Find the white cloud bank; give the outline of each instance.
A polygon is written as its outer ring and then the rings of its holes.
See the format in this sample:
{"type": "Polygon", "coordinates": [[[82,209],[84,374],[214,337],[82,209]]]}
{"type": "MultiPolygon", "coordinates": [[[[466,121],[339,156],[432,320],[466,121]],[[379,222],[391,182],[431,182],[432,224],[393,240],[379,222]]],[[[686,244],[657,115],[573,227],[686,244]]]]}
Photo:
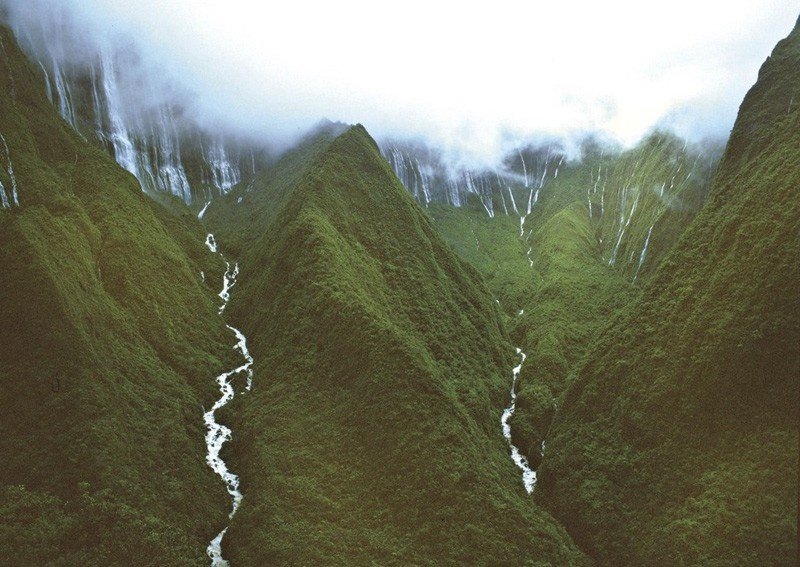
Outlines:
{"type": "Polygon", "coordinates": [[[76,18],[98,34],[131,36],[149,64],[160,67],[196,95],[196,110],[205,120],[280,139],[290,139],[323,118],[362,123],[376,136],[420,136],[471,161],[491,163],[509,142],[544,135],[568,136],[587,131],[605,131],[628,145],[657,125],[669,125],[692,139],[728,134],[741,100],[775,43],[790,32],[800,9],[793,0],[673,0],[669,2],[590,1],[492,1],[479,4],[412,0],[392,3],[343,0],[322,3],[299,0],[278,3],[241,0],[37,0],[40,5],[67,5],[76,18]]]}

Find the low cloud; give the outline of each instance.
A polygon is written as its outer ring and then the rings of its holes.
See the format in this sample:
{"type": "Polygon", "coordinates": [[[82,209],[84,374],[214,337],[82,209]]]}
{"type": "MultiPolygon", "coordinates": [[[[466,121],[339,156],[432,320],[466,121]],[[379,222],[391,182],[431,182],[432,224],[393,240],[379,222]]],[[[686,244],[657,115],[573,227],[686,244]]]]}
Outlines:
{"type": "MultiPolygon", "coordinates": [[[[552,3],[498,1],[476,7],[447,7],[417,0],[391,5],[348,0],[320,6],[306,0],[279,4],[241,1],[77,0],[11,0],[8,4],[12,21],[18,29],[67,24],[81,30],[79,35],[57,47],[64,60],[79,61],[97,46],[132,46],[141,73],[158,86],[148,97],[174,97],[197,120],[210,127],[222,127],[280,145],[290,143],[323,118],[362,123],[377,137],[419,137],[435,145],[456,162],[492,166],[512,145],[555,137],[576,148],[586,132],[598,132],[629,146],[655,127],[668,127],[693,140],[727,135],[745,92],[756,79],[758,68],[778,40],[788,34],[797,17],[796,9],[784,0],[684,1],[633,6],[620,0],[589,4],[575,0],[552,3]]],[[[131,104],[141,101],[141,93],[134,93],[131,104]]],[[[47,36],[32,40],[48,42],[47,36]]]]}

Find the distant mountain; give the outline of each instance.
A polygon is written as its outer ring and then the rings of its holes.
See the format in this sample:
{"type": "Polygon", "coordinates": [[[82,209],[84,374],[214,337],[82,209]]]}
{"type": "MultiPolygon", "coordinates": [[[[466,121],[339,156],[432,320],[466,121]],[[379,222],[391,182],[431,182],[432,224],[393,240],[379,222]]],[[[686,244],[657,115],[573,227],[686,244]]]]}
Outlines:
{"type": "Polygon", "coordinates": [[[586,185],[586,196],[590,219],[595,227],[604,260],[610,265],[615,266],[634,281],[658,265],[665,252],[669,250],[704,203],[723,147],[715,142],[707,142],[703,145],[691,145],[669,133],[660,132],[652,134],[635,147],[618,155],[607,156],[596,148],[587,149],[584,162],[589,168],[589,179],[586,185]]]}
{"type": "Polygon", "coordinates": [[[708,202],[644,286],[642,294],[619,319],[601,333],[559,407],[548,438],[537,498],[559,517],[582,548],[601,564],[630,565],[674,564],[739,565],[789,565],[797,560],[798,391],[800,387],[800,198],[800,108],[793,103],[800,80],[800,27],[775,47],[745,99],[714,182],[708,202]]]}
{"type": "Polygon", "coordinates": [[[425,143],[399,140],[386,140],[381,143],[381,151],[402,183],[420,204],[446,204],[458,207],[466,205],[470,198],[476,197],[489,217],[499,214],[516,216],[528,214],[538,198],[539,192],[549,180],[558,177],[558,171],[565,161],[565,155],[558,145],[550,144],[520,148],[498,168],[476,170],[461,168],[454,168],[448,164],[441,152],[425,143]]]}
{"type": "MultiPolygon", "coordinates": [[[[436,226],[458,254],[479,270],[508,317],[507,323],[515,343],[527,356],[518,386],[517,410],[510,420],[514,442],[536,467],[541,460],[542,446],[555,411],[556,401],[602,326],[638,295],[637,289],[663,258],[703,205],[719,155],[717,143],[693,146],[668,133],[656,132],[626,152],[588,138],[583,144],[581,159],[569,160],[551,147],[512,152],[504,162],[505,194],[495,188],[483,193],[465,191],[461,201],[434,199],[425,205],[436,226]],[[490,195],[496,209],[500,193],[514,206],[489,216],[486,204],[490,195]]],[[[388,155],[398,155],[395,148],[388,155]]]]}

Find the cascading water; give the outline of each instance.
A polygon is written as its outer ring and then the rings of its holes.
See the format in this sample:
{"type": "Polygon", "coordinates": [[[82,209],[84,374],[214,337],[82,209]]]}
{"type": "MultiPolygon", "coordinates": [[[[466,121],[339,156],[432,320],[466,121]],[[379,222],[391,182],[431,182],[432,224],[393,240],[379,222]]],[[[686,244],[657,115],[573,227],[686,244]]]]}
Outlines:
{"type": "Polygon", "coordinates": [[[617,255],[626,230],[629,226],[636,210],[641,192],[635,189],[637,193],[630,211],[626,220],[625,215],[625,203],[627,198],[628,190],[627,186],[623,190],[623,197],[620,209],[620,222],[618,232],[618,237],[610,258],[608,264],[613,265],[616,263],[617,255]]]}
{"type": "Polygon", "coordinates": [[[173,194],[183,199],[187,204],[191,204],[192,196],[191,188],[181,160],[180,142],[177,130],[171,111],[166,104],[161,104],[158,109],[158,118],[151,126],[152,144],[155,150],[157,169],[157,176],[160,190],[173,194]]]}
{"type": "MultiPolygon", "coordinates": [[[[254,361],[248,350],[245,336],[236,328],[226,325],[229,330],[234,333],[237,341],[233,348],[240,352],[245,361],[242,365],[221,374],[216,378],[221,396],[209,411],[205,412],[203,417],[207,428],[206,438],[207,454],[206,459],[208,464],[223,480],[232,499],[232,507],[228,518],[232,519],[244,497],[239,489],[239,477],[231,472],[220,456],[221,447],[233,437],[231,429],[217,422],[214,413],[229,403],[235,396],[235,388],[229,378],[244,373],[246,377],[245,391],[250,391],[253,384],[253,373],[252,366],[254,361]]],[[[223,287],[218,296],[223,300],[218,312],[222,314],[230,299],[230,291],[236,283],[239,271],[237,263],[232,267],[219,250],[213,234],[208,234],[205,242],[210,251],[220,255],[226,264],[226,271],[223,278],[223,287]]],[[[211,561],[212,567],[228,566],[228,562],[223,558],[221,544],[228,527],[226,527],[212,539],[207,548],[207,553],[211,561]]]]}
{"type": "Polygon", "coordinates": [[[65,79],[57,60],[54,57],[52,60],[53,76],[56,98],[56,103],[62,117],[74,128],[76,127],[75,113],[72,102],[72,96],[70,90],[69,84],[65,79]]]}
{"type": "Polygon", "coordinates": [[[507,216],[511,214],[520,215],[520,206],[514,193],[514,188],[524,184],[528,191],[526,216],[538,200],[541,190],[549,179],[555,177],[566,158],[548,148],[546,155],[543,150],[534,156],[530,165],[521,149],[516,149],[519,160],[501,167],[476,170],[450,168],[441,155],[426,146],[394,142],[382,146],[380,150],[400,181],[418,202],[427,206],[433,202],[443,203],[456,207],[465,206],[470,195],[475,195],[486,213],[491,219],[500,212],[507,216]],[[521,165],[521,173],[513,169],[521,165]],[[551,158],[554,164],[559,164],[555,168],[551,167],[551,158]]]}
{"type": "MultiPolygon", "coordinates": [[[[104,41],[95,42],[73,36],[63,27],[49,28],[45,21],[41,30],[16,30],[26,49],[39,66],[48,98],[62,116],[81,136],[99,140],[119,164],[137,178],[143,190],[150,192],[167,191],[190,205],[195,197],[190,180],[210,186],[219,189],[213,194],[226,193],[243,178],[237,160],[232,158],[226,137],[208,131],[180,114],[171,85],[147,79],[148,74],[135,50],[119,49],[104,41]],[[202,152],[200,139],[212,139],[208,152],[202,152]],[[82,45],[81,57],[75,56],[75,44],[82,45]],[[188,174],[187,163],[195,168],[188,174]]],[[[256,168],[256,152],[250,151],[250,160],[254,175],[256,168]]],[[[199,199],[208,200],[212,195],[202,195],[199,199]]]]}
{"type": "Polygon", "coordinates": [[[501,418],[501,423],[503,435],[507,441],[511,451],[511,457],[514,463],[519,467],[522,472],[522,478],[525,489],[529,494],[533,491],[537,478],[536,471],[532,470],[529,465],[527,460],[513,443],[511,435],[510,419],[514,415],[516,407],[516,387],[522,367],[526,359],[526,355],[518,348],[515,350],[521,359],[519,364],[512,369],[512,383],[510,392],[511,398],[510,404],[504,411],[501,418]]]}
{"type": "Polygon", "coordinates": [[[635,283],[638,277],[640,271],[645,260],[650,240],[654,225],[651,225],[648,231],[648,233],[639,257],[639,262],[635,273],[633,279],[633,283],[635,283]]]}
{"type": "Polygon", "coordinates": [[[9,209],[11,206],[4,186],[0,180],[0,206],[4,209],[9,209]]]}
{"type": "Polygon", "coordinates": [[[152,167],[146,153],[138,151],[129,133],[126,121],[123,117],[121,99],[117,81],[117,75],[112,55],[102,50],[100,56],[103,90],[108,116],[108,130],[103,137],[111,143],[113,150],[113,155],[118,164],[131,173],[138,179],[143,188],[153,187],[155,183],[152,173],[152,167]]]}
{"type": "Polygon", "coordinates": [[[10,152],[5,138],[0,132],[0,139],[2,142],[5,153],[6,165],[6,171],[9,177],[11,188],[11,203],[9,200],[2,182],[0,182],[0,202],[3,208],[10,208],[12,205],[19,206],[19,200],[17,184],[10,156],[10,152]]]}
{"type": "Polygon", "coordinates": [[[518,151],[519,157],[522,164],[523,171],[524,177],[524,184],[527,189],[529,185],[529,183],[528,174],[526,164],[522,153],[520,149],[516,150],[518,151]]]}
{"type": "Polygon", "coordinates": [[[216,187],[223,193],[227,193],[230,189],[241,181],[241,174],[238,168],[233,166],[222,143],[218,140],[214,140],[211,144],[209,150],[204,153],[205,161],[211,172],[211,178],[204,181],[216,187]]]}

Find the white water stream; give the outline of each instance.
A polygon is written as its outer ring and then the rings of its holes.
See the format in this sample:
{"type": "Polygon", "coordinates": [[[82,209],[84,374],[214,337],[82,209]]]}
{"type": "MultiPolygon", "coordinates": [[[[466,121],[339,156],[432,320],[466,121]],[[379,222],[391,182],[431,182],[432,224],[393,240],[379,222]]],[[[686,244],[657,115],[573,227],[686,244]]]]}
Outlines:
{"type": "Polygon", "coordinates": [[[501,418],[501,423],[503,435],[507,441],[511,451],[511,457],[515,464],[519,467],[522,472],[522,478],[524,487],[529,494],[533,491],[537,478],[536,471],[532,470],[529,465],[527,460],[512,442],[511,433],[511,429],[509,421],[514,414],[516,405],[516,387],[521,370],[526,358],[526,354],[517,347],[516,352],[521,358],[520,363],[513,370],[513,378],[510,392],[511,396],[511,403],[504,411],[501,418]]]}
{"type": "MultiPolygon", "coordinates": [[[[239,490],[239,477],[231,472],[220,456],[223,444],[232,438],[232,430],[216,421],[215,413],[230,402],[234,397],[236,392],[229,378],[244,373],[246,377],[246,392],[252,389],[253,372],[252,367],[253,359],[248,350],[245,336],[236,328],[226,325],[229,330],[234,333],[237,341],[233,348],[240,352],[245,362],[232,370],[222,373],[216,378],[221,396],[209,411],[205,412],[203,417],[207,428],[206,439],[207,453],[206,460],[211,469],[222,478],[232,499],[232,508],[229,514],[229,519],[234,516],[244,496],[239,490]]],[[[235,284],[238,273],[238,263],[233,268],[218,249],[213,233],[208,235],[205,243],[211,252],[219,254],[226,263],[226,271],[223,278],[223,287],[219,295],[223,302],[218,312],[222,314],[230,298],[230,291],[235,284]]],[[[223,567],[229,565],[222,555],[221,542],[228,528],[226,527],[208,544],[207,553],[211,560],[212,567],[223,567]]]]}

